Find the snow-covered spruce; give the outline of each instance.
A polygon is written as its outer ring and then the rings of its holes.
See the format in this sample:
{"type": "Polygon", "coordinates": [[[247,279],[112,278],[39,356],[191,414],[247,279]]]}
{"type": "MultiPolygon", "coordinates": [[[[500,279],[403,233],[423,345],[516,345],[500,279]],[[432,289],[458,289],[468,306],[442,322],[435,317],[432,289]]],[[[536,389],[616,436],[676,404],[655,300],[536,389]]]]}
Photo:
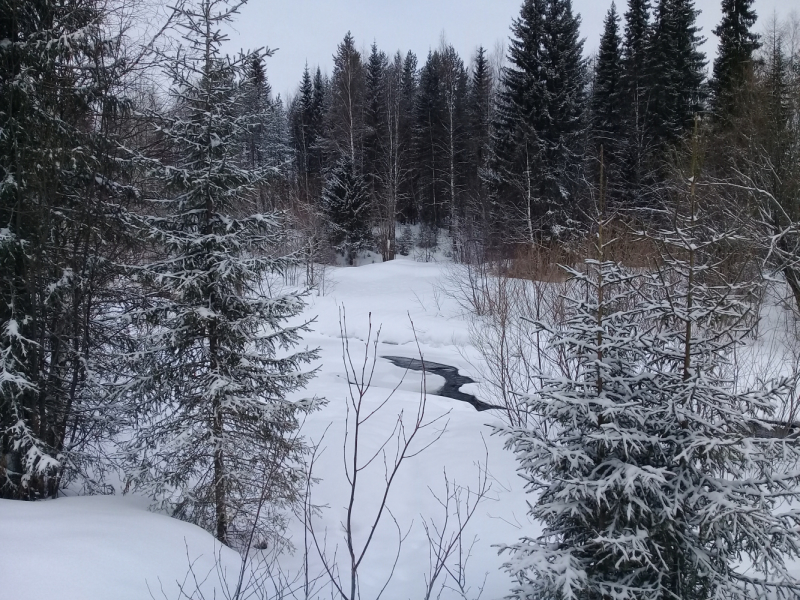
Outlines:
{"type": "Polygon", "coordinates": [[[356,165],[348,155],[343,155],[326,176],[326,183],[322,195],[322,206],[328,219],[329,237],[335,249],[352,265],[357,253],[369,245],[371,235],[368,224],[369,204],[369,191],[362,174],[358,172],[356,165]]]}
{"type": "Polygon", "coordinates": [[[550,335],[550,350],[563,350],[574,362],[574,378],[544,378],[540,392],[527,399],[532,425],[504,429],[530,491],[538,494],[530,513],[545,525],[541,537],[523,539],[510,547],[507,567],[515,577],[513,597],[529,599],[634,600],[678,598],[795,598],[800,596],[800,582],[786,571],[786,560],[800,555],[800,516],[791,503],[799,499],[798,441],[755,434],[774,427],[768,420],[787,389],[777,386],[739,393],[725,374],[732,348],[742,343],[742,318],[748,307],[739,301],[736,286],[714,285],[690,262],[672,261],[672,273],[634,274],[612,262],[588,262],[586,271],[571,274],[587,291],[564,325],[537,324],[550,335]]]}
{"type": "Polygon", "coordinates": [[[297,432],[297,412],[311,409],[315,402],[288,403],[285,394],[305,385],[312,373],[303,366],[316,357],[313,351],[293,352],[306,325],[287,327],[286,321],[303,309],[302,294],[270,295],[264,284],[269,275],[281,272],[293,259],[274,256],[283,231],[278,214],[249,214],[257,197],[257,188],[275,168],[265,163],[269,151],[257,162],[247,156],[249,135],[265,122],[265,115],[255,112],[246,75],[265,52],[242,54],[235,58],[221,57],[222,29],[242,4],[221,0],[202,0],[181,7],[177,16],[186,45],[167,61],[175,106],[172,112],[153,115],[169,159],[142,159],[160,185],[147,201],[151,213],[138,219],[142,235],[152,242],[153,259],[131,270],[149,292],[148,301],[133,313],[132,323],[146,332],[145,341],[132,358],[132,378],[120,383],[136,430],[126,449],[129,459],[129,485],[152,495],[156,502],[180,517],[205,527],[225,543],[236,543],[239,536],[248,533],[257,513],[263,526],[259,535],[267,535],[282,506],[295,500],[300,482],[295,460],[305,447],[297,432]]]}
{"type": "Polygon", "coordinates": [[[131,64],[121,59],[121,40],[111,35],[104,3],[93,0],[42,1],[37,3],[13,1],[0,3],[0,146],[0,498],[36,499],[56,496],[66,484],[80,484],[90,491],[101,489],[102,442],[117,423],[115,412],[105,405],[97,375],[115,330],[101,318],[118,299],[119,286],[112,285],[118,273],[108,261],[128,240],[118,215],[130,192],[118,158],[121,141],[119,121],[130,105],[120,82],[130,73],[131,64]]]}

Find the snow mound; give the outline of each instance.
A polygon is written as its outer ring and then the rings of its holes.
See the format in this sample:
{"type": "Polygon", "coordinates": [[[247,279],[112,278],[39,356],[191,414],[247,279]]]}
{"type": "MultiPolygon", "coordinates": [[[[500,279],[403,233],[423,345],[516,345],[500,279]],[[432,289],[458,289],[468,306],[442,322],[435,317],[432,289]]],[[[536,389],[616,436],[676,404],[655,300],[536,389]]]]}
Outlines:
{"type": "Polygon", "coordinates": [[[0,561],[2,576],[0,597],[10,600],[38,600],[42,598],[58,598],[62,600],[117,600],[180,599],[179,580],[189,596],[197,590],[189,570],[190,560],[205,598],[214,598],[214,588],[222,590],[221,580],[234,585],[241,562],[237,553],[217,543],[211,535],[196,526],[148,510],[143,500],[114,496],[64,498],[40,502],[0,501],[0,561]]]}

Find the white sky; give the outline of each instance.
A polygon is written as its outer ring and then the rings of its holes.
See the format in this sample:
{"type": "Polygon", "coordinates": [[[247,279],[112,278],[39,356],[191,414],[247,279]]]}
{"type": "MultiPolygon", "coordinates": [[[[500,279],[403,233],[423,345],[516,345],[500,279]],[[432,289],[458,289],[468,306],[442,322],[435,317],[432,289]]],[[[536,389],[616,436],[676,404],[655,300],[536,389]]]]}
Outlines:
{"type": "MultiPolygon", "coordinates": [[[[318,65],[328,74],[332,69],[332,56],[347,30],[351,31],[359,48],[367,50],[374,39],[380,48],[392,56],[396,50],[416,52],[422,65],[429,49],[438,47],[442,33],[456,49],[467,64],[479,44],[491,51],[498,42],[506,43],[512,19],[518,16],[522,0],[251,0],[243,8],[231,34],[230,51],[267,46],[280,49],[267,63],[268,75],[274,91],[285,97],[295,92],[306,61],[312,69],[318,65]]],[[[587,53],[593,53],[598,45],[604,16],[612,0],[573,0],[573,10],[582,16],[582,36],[586,38],[585,48],[587,53]]],[[[695,0],[697,8],[701,10],[698,23],[708,41],[704,48],[709,61],[713,60],[717,41],[711,31],[719,22],[721,0],[695,0]]],[[[776,10],[780,16],[800,8],[800,0],[755,0],[755,7],[760,19],[755,29],[761,31],[766,21],[776,10]]],[[[617,0],[618,13],[624,14],[628,0],[617,0]]]]}

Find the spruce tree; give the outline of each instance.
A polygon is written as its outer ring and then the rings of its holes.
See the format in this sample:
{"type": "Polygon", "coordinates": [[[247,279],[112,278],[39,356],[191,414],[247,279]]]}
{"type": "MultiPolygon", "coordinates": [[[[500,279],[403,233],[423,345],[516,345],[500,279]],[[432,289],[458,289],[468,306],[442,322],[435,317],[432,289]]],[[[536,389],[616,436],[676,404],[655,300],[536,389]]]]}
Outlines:
{"type": "Polygon", "coordinates": [[[330,104],[327,111],[326,144],[331,156],[340,156],[347,153],[352,163],[360,168],[363,159],[365,96],[365,70],[361,55],[355,47],[355,41],[349,31],[338,47],[334,59],[334,68],[330,87],[331,93],[330,104]]]}
{"type": "Polygon", "coordinates": [[[752,7],[753,0],[722,0],[722,20],[713,33],[719,37],[719,45],[713,67],[713,76],[710,82],[711,97],[713,104],[713,112],[716,117],[724,119],[727,113],[733,111],[737,93],[741,93],[741,89],[749,72],[751,71],[754,52],[760,47],[759,36],[751,31],[758,17],[752,7]]]}
{"type": "Polygon", "coordinates": [[[471,169],[473,173],[472,177],[477,181],[479,168],[483,167],[488,151],[491,117],[492,89],[493,82],[485,48],[480,45],[473,60],[472,74],[470,84],[469,109],[469,123],[472,146],[472,162],[471,169]]]}
{"type": "Polygon", "coordinates": [[[585,62],[581,55],[583,43],[579,36],[579,18],[573,15],[570,0],[525,0],[518,19],[514,20],[508,56],[509,66],[504,70],[498,100],[492,168],[495,195],[508,224],[518,236],[533,242],[546,229],[552,234],[558,234],[578,212],[571,190],[580,160],[582,133],[586,130],[583,120],[585,77],[585,62]]]}
{"type": "Polygon", "coordinates": [[[312,172],[312,148],[315,142],[312,119],[313,105],[313,85],[308,65],[305,65],[299,89],[291,108],[291,126],[292,142],[295,154],[295,162],[299,186],[306,200],[310,200],[312,186],[311,182],[312,172]]]}
{"type": "Polygon", "coordinates": [[[373,43],[370,54],[365,70],[365,105],[364,124],[365,128],[363,170],[370,189],[371,203],[376,206],[383,192],[381,172],[388,137],[387,71],[389,67],[387,55],[378,49],[377,44],[373,43]]]}
{"type": "Polygon", "coordinates": [[[293,350],[306,326],[285,324],[303,309],[302,294],[270,295],[266,281],[292,263],[276,250],[283,236],[280,214],[257,213],[255,190],[276,166],[250,164],[238,150],[264,115],[247,111],[247,88],[240,83],[253,61],[265,56],[265,52],[245,53],[233,59],[219,51],[226,38],[222,32],[242,5],[221,0],[202,0],[179,8],[177,19],[186,47],[166,60],[175,110],[151,115],[173,160],[155,157],[140,159],[161,184],[146,196],[139,223],[141,236],[152,245],[146,261],[130,269],[149,293],[130,318],[143,334],[142,343],[130,358],[131,375],[116,385],[130,410],[135,432],[127,445],[128,485],[151,495],[157,506],[208,529],[223,543],[236,544],[255,525],[260,536],[269,536],[279,529],[282,508],[296,500],[299,483],[295,462],[304,445],[296,433],[298,412],[310,409],[314,402],[289,402],[285,395],[303,386],[313,374],[305,365],[315,358],[315,352],[293,350]]]}
{"type": "Polygon", "coordinates": [[[587,65],[582,56],[584,43],[580,36],[580,16],[573,13],[571,0],[550,0],[545,21],[544,53],[546,58],[547,119],[541,136],[548,142],[545,149],[547,167],[545,176],[553,181],[553,200],[561,205],[562,211],[569,219],[578,215],[577,207],[567,204],[576,201],[573,189],[583,157],[583,138],[586,131],[586,99],[585,94],[587,65]]]}
{"type": "Polygon", "coordinates": [[[544,167],[543,145],[540,133],[544,126],[543,117],[546,111],[545,66],[543,53],[546,0],[524,0],[519,17],[513,21],[508,56],[509,66],[503,70],[496,110],[495,138],[493,142],[492,181],[500,215],[509,232],[522,230],[522,237],[532,241],[542,228],[540,220],[547,212],[546,181],[540,173],[544,167]],[[524,223],[522,227],[510,228],[518,219],[524,223]]]}
{"type": "Polygon", "coordinates": [[[623,103],[621,54],[618,30],[618,16],[613,1],[604,23],[604,29],[596,62],[591,102],[591,131],[596,153],[603,146],[606,168],[616,167],[616,160],[623,144],[623,103]]]}
{"type": "Polygon", "coordinates": [[[647,99],[644,90],[646,83],[646,71],[647,67],[646,54],[648,46],[648,37],[650,26],[649,0],[628,0],[628,8],[625,14],[624,38],[622,43],[623,85],[627,103],[635,102],[640,99],[647,99]]]}
{"type": "Polygon", "coordinates": [[[125,182],[130,176],[124,154],[123,119],[130,116],[131,103],[121,92],[128,67],[117,55],[120,40],[107,35],[109,14],[103,3],[92,0],[37,1],[4,0],[0,2],[0,497],[32,499],[55,497],[63,486],[77,478],[91,490],[104,489],[95,450],[99,441],[119,426],[118,413],[103,401],[102,379],[109,376],[102,358],[116,351],[123,336],[105,317],[116,309],[125,287],[114,264],[131,242],[125,228],[124,211],[134,192],[125,182]]]}
{"type": "Polygon", "coordinates": [[[398,143],[405,150],[402,154],[400,169],[403,174],[402,180],[399,188],[397,213],[403,222],[413,222],[419,218],[417,211],[417,179],[416,175],[414,146],[415,142],[415,107],[417,99],[418,81],[417,56],[409,50],[403,58],[399,102],[398,143]]]}
{"type": "Polygon", "coordinates": [[[467,174],[467,140],[468,128],[467,115],[468,93],[468,75],[463,62],[453,46],[443,43],[439,51],[441,58],[440,64],[441,72],[440,80],[443,105],[443,123],[444,143],[443,147],[446,196],[446,220],[453,242],[457,244],[465,209],[464,191],[467,174]]]}
{"type": "Polygon", "coordinates": [[[485,49],[480,45],[473,60],[472,75],[470,83],[468,113],[469,125],[469,155],[467,169],[468,186],[471,203],[471,214],[473,221],[484,233],[488,233],[490,212],[485,176],[491,144],[491,116],[493,81],[485,49]]]}
{"type": "Polygon", "coordinates": [[[370,242],[369,213],[370,208],[369,187],[348,154],[343,154],[337,162],[328,172],[321,200],[322,207],[328,218],[329,234],[332,245],[346,260],[348,264],[353,265],[358,252],[367,248],[370,242]]]}
{"type": "Polygon", "coordinates": [[[696,24],[697,11],[692,0],[660,0],[658,7],[648,50],[648,77],[650,92],[648,109],[651,116],[653,138],[658,154],[657,159],[664,159],[664,153],[689,131],[695,115],[704,109],[705,90],[703,86],[705,62],[705,56],[699,49],[703,39],[696,24]]]}
{"type": "Polygon", "coordinates": [[[754,285],[726,281],[713,247],[727,236],[704,220],[695,197],[698,171],[693,167],[687,197],[676,211],[676,229],[657,234],[664,253],[656,273],[635,272],[605,259],[608,243],[603,236],[605,214],[598,220],[597,259],[588,261],[584,270],[570,270],[576,288],[568,318],[560,322],[538,324],[554,356],[567,357],[569,376],[544,377],[538,392],[527,401],[531,425],[504,429],[530,490],[537,493],[530,513],[543,524],[542,533],[506,548],[512,554],[507,567],[515,578],[515,598],[603,600],[792,598],[800,596],[800,582],[788,564],[800,554],[800,515],[789,507],[800,498],[800,475],[795,468],[800,455],[798,440],[780,435],[780,425],[771,419],[792,390],[783,381],[746,392],[730,375],[733,356],[748,334],[748,297],[754,285]]]}
{"type": "Polygon", "coordinates": [[[447,158],[445,153],[447,133],[445,126],[445,102],[441,77],[443,72],[441,54],[437,51],[429,53],[425,63],[420,71],[418,88],[416,92],[414,111],[415,115],[415,167],[417,174],[418,194],[416,212],[421,223],[437,228],[444,224],[447,213],[447,183],[446,176],[447,158]]]}
{"type": "Polygon", "coordinates": [[[330,99],[330,81],[322,76],[321,69],[317,67],[314,77],[312,99],[309,112],[307,116],[310,129],[310,141],[309,149],[310,157],[309,170],[317,184],[317,198],[321,188],[321,181],[324,168],[325,158],[323,144],[326,135],[325,118],[330,99]]]}
{"type": "Polygon", "coordinates": [[[282,198],[288,187],[292,150],[287,116],[280,96],[273,98],[271,88],[267,76],[263,57],[253,57],[241,83],[244,99],[242,109],[245,114],[257,115],[251,128],[247,135],[246,145],[244,149],[248,163],[254,168],[271,166],[268,181],[258,187],[260,209],[264,210],[273,209],[283,204],[282,198]]]}
{"type": "Polygon", "coordinates": [[[625,137],[624,152],[621,159],[618,183],[622,191],[622,200],[628,207],[641,207],[644,203],[641,198],[641,191],[649,179],[648,175],[650,159],[652,152],[652,131],[650,113],[650,92],[648,74],[648,56],[650,27],[649,0],[628,0],[628,9],[625,15],[625,26],[622,44],[621,108],[623,112],[625,137]]]}

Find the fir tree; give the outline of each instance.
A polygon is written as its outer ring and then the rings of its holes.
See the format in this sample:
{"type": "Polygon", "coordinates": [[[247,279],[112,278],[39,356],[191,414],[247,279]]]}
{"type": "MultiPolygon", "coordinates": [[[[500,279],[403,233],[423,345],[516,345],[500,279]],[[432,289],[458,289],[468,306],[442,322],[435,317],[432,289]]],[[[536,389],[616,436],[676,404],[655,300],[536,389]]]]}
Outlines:
{"type": "Polygon", "coordinates": [[[130,485],[151,495],[156,503],[180,517],[209,529],[222,543],[235,543],[256,523],[260,536],[274,533],[280,521],[280,509],[296,499],[299,483],[294,462],[304,447],[296,432],[298,411],[308,410],[314,402],[289,403],[286,394],[303,386],[312,374],[304,366],[316,356],[310,351],[292,352],[306,326],[284,324],[303,309],[302,294],[271,296],[264,289],[265,278],[280,272],[292,262],[275,253],[283,234],[279,215],[253,212],[255,188],[275,169],[273,165],[254,166],[241,158],[238,148],[264,115],[246,110],[247,89],[237,82],[265,52],[247,53],[232,59],[219,53],[225,37],[222,31],[242,4],[229,4],[223,0],[202,0],[182,7],[177,14],[186,48],[167,62],[176,106],[172,113],[152,115],[175,163],[151,158],[143,163],[159,178],[164,192],[148,199],[152,213],[140,218],[141,235],[151,243],[154,259],[131,270],[150,289],[149,301],[132,314],[133,323],[146,333],[140,349],[132,356],[132,378],[118,383],[134,418],[135,432],[127,447],[130,485]]]}
{"type": "Polygon", "coordinates": [[[713,67],[713,76],[710,83],[714,114],[722,118],[733,109],[737,92],[741,93],[741,88],[749,71],[751,70],[754,52],[760,47],[759,36],[751,31],[757,17],[752,7],[752,0],[722,0],[722,20],[713,33],[719,37],[719,44],[716,58],[713,67]]]}

